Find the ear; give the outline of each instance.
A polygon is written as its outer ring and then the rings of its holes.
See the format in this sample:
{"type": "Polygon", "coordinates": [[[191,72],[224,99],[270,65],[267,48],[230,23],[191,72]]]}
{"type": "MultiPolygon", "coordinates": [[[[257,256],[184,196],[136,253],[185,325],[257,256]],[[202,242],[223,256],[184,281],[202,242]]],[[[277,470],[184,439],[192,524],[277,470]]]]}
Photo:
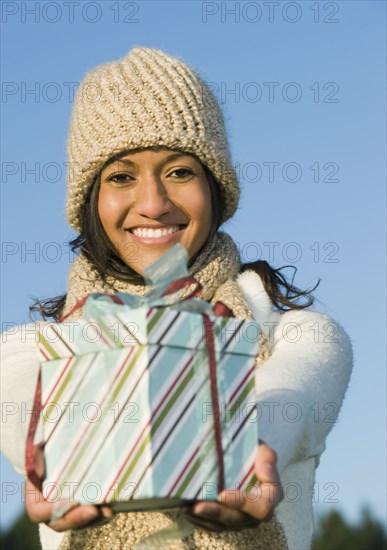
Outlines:
{"type": "Polygon", "coordinates": [[[238,275],[236,281],[248,305],[253,312],[254,318],[264,332],[266,331],[263,323],[268,320],[272,311],[272,303],[268,295],[265,290],[262,280],[258,274],[251,270],[247,270],[238,275]]]}

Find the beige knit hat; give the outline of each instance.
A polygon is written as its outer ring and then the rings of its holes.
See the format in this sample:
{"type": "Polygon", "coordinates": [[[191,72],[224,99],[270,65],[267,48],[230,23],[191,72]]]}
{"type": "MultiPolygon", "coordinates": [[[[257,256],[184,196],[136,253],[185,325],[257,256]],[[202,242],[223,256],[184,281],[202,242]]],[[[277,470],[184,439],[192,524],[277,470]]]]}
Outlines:
{"type": "Polygon", "coordinates": [[[108,159],[122,152],[141,147],[163,146],[195,154],[211,171],[221,186],[225,204],[222,221],[231,217],[237,208],[239,196],[239,184],[231,162],[222,113],[216,99],[204,81],[187,65],[161,51],[149,48],[135,47],[121,60],[102,65],[88,73],[77,91],[69,134],[68,149],[69,164],[68,181],[67,214],[70,225],[77,231],[81,230],[81,208],[88,190],[96,175],[108,159]]]}

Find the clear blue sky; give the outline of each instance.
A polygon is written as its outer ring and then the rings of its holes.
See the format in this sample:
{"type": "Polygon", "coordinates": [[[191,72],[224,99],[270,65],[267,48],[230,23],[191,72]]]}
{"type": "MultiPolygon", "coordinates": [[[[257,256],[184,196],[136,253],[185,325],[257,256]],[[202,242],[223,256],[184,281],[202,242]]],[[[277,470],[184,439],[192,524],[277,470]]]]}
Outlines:
{"type": "MultiPolygon", "coordinates": [[[[368,503],[379,518],[385,518],[385,263],[386,31],[386,5],[384,1],[277,2],[113,2],[91,2],[2,2],[2,201],[1,224],[2,250],[1,310],[2,324],[26,322],[31,296],[48,297],[64,292],[70,258],[66,245],[71,235],[64,216],[65,180],[65,144],[74,87],[91,67],[122,56],[135,45],[159,48],[180,57],[199,70],[219,96],[225,114],[234,162],[240,171],[243,194],[239,212],[225,228],[235,238],[245,260],[264,258],[278,266],[294,262],[298,269],[296,282],[302,287],[313,285],[319,276],[322,281],[317,293],[319,309],[324,309],[343,325],[352,338],[356,365],[339,421],[331,434],[317,474],[316,506],[321,512],[337,505],[354,522],[362,504],[368,503]]],[[[21,509],[20,479],[4,459],[2,466],[2,488],[15,489],[15,496],[2,495],[1,525],[6,527],[21,509]]]]}

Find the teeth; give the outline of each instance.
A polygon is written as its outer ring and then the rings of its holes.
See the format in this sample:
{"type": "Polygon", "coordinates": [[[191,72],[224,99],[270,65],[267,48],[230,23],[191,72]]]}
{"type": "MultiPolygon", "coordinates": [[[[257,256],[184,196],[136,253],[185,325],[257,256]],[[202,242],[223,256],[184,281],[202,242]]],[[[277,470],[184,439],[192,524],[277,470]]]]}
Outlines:
{"type": "Polygon", "coordinates": [[[135,236],[146,238],[156,239],[168,235],[170,235],[179,231],[179,226],[171,226],[173,227],[153,229],[149,228],[142,228],[138,227],[133,229],[132,232],[135,236]]]}

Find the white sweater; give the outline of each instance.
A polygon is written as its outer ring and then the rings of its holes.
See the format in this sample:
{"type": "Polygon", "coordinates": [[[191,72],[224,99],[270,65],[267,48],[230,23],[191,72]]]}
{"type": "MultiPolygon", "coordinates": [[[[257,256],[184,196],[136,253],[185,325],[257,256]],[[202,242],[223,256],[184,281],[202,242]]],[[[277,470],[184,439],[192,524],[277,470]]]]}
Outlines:
{"type": "MultiPolygon", "coordinates": [[[[324,450],[327,435],[337,419],[349,381],[352,367],[352,348],[348,336],[340,326],[326,315],[308,310],[293,310],[282,314],[274,311],[260,279],[254,272],[248,271],[238,276],[238,283],[261,328],[269,337],[271,344],[270,358],[256,372],[256,383],[258,398],[259,437],[276,451],[278,458],[277,464],[286,496],[276,509],[276,515],[284,528],[290,550],[310,549],[313,530],[313,514],[312,501],[315,472],[321,454],[324,450]]],[[[25,475],[24,452],[30,416],[26,411],[31,410],[39,367],[39,361],[36,349],[34,324],[26,324],[2,334],[1,355],[1,398],[2,404],[1,449],[18,472],[25,475]]],[[[63,535],[41,524],[40,531],[43,550],[53,550],[58,548],[63,535]]]]}

